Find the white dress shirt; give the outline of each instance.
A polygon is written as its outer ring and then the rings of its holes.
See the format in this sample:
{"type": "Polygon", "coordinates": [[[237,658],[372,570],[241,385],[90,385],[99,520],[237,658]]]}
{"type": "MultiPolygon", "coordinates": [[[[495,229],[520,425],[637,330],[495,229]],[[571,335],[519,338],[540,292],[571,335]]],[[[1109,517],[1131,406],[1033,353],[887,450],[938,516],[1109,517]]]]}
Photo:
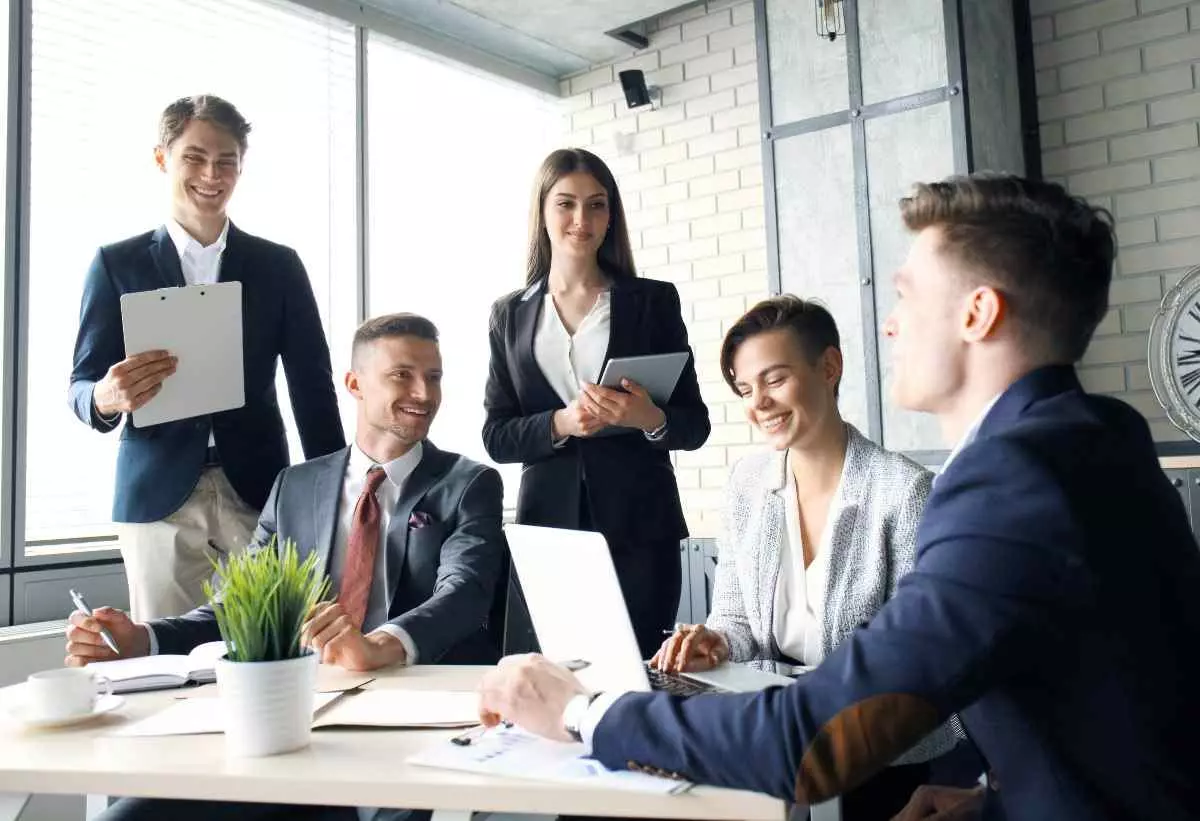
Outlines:
{"type": "MultiPolygon", "coordinates": [[[[204,246],[176,221],[170,218],[165,225],[178,254],[184,279],[187,285],[206,285],[218,283],[219,279],[221,259],[226,246],[229,224],[227,219],[216,241],[210,245],[204,246]]],[[[208,447],[215,447],[215,437],[210,429],[208,447]]]]}
{"type": "Polygon", "coordinates": [[[774,631],[781,652],[809,666],[820,664],[824,654],[821,639],[825,587],[828,576],[828,547],[825,543],[830,527],[824,529],[820,543],[816,546],[812,563],[806,568],[804,564],[804,545],[795,479],[791,469],[789,455],[785,468],[785,515],[780,554],[779,573],[775,590],[774,631]]]}
{"type": "MultiPolygon", "coordinates": [[[[387,589],[387,563],[389,559],[386,538],[392,513],[405,483],[420,462],[423,455],[423,445],[419,443],[406,454],[381,466],[387,475],[387,481],[381,482],[375,494],[381,508],[380,537],[371,589],[368,602],[368,613],[390,610],[392,590],[387,589]]],[[[331,589],[335,594],[339,588],[346,559],[347,545],[354,510],[364,487],[368,471],[377,464],[355,444],[351,448],[349,460],[342,484],[333,544],[327,565],[327,572],[331,579],[331,589]]],[[[396,625],[384,623],[370,633],[384,632],[401,641],[406,652],[405,665],[415,664],[418,657],[418,649],[407,631],[396,625]]],[[[154,630],[146,623],[151,655],[158,653],[158,643],[154,630]]]]}
{"type": "Polygon", "coordinates": [[[1003,391],[994,397],[987,403],[949,454],[932,482],[936,485],[938,476],[946,470],[959,453],[974,441],[984,420],[1003,394],[1003,391]]]}
{"type": "MultiPolygon", "coordinates": [[[[185,285],[204,285],[218,283],[221,259],[226,246],[229,224],[227,219],[217,240],[209,246],[204,246],[189,234],[186,229],[173,219],[167,219],[166,228],[179,257],[185,285]]],[[[115,423],[120,417],[120,412],[109,416],[98,415],[101,420],[109,424],[115,423]]],[[[210,447],[215,445],[215,439],[211,431],[208,443],[210,447]]]]}
{"type": "MultiPolygon", "coordinates": [[[[821,621],[823,614],[829,550],[826,540],[832,528],[826,526],[812,563],[805,569],[802,531],[800,527],[800,513],[796,495],[796,486],[789,459],[785,464],[785,520],[782,537],[779,575],[775,592],[774,629],[780,651],[806,665],[819,665],[824,653],[821,641],[821,621]]],[[[590,750],[596,727],[607,711],[624,692],[603,692],[591,703],[581,717],[564,715],[564,727],[568,721],[579,729],[582,740],[590,750]]],[[[840,480],[835,496],[841,491],[840,480]]]]}
{"type": "Polygon", "coordinates": [[[565,405],[580,396],[580,382],[597,383],[609,346],[611,324],[611,305],[610,292],[606,290],[599,294],[589,311],[571,335],[563,323],[552,295],[547,292],[534,340],[534,358],[547,381],[565,405]]]}
{"type": "MultiPolygon", "coordinates": [[[[419,443],[406,454],[381,466],[387,475],[387,481],[381,482],[375,494],[381,508],[380,534],[371,591],[368,600],[368,613],[390,611],[392,590],[387,589],[387,565],[389,558],[386,538],[392,513],[405,483],[420,462],[423,454],[423,445],[419,443]]],[[[368,471],[377,464],[354,444],[351,448],[347,469],[344,477],[333,546],[328,563],[328,570],[334,592],[338,590],[346,560],[347,546],[354,511],[365,484],[368,471]]],[[[408,632],[395,625],[385,623],[372,632],[385,632],[401,641],[406,651],[405,664],[415,664],[418,650],[408,632]]]]}
{"type": "Polygon", "coordinates": [[[205,285],[218,283],[221,259],[226,246],[229,224],[227,219],[216,241],[210,245],[204,246],[187,232],[179,223],[172,219],[167,221],[166,228],[179,256],[184,280],[187,285],[205,285]]]}

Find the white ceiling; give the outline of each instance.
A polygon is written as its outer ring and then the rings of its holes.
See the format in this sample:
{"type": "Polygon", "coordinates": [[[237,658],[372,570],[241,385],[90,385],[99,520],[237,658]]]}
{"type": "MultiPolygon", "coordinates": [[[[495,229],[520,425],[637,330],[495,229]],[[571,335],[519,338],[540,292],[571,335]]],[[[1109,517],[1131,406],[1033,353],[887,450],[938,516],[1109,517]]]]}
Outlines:
{"type": "Polygon", "coordinates": [[[464,45],[551,78],[557,78],[632,54],[634,48],[606,34],[687,4],[677,0],[364,0],[367,4],[408,26],[464,45]]]}

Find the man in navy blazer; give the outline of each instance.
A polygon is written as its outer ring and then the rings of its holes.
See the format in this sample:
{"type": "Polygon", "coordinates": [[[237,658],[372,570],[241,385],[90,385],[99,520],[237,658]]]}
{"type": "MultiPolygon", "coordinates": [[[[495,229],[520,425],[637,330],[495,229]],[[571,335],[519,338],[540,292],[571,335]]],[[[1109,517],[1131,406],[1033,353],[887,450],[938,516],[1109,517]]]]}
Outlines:
{"type": "Polygon", "coordinates": [[[888,603],[811,673],[789,686],[756,694],[676,698],[660,694],[587,694],[570,673],[539,657],[513,657],[482,685],[481,715],[490,724],[503,716],[549,737],[586,739],[605,765],[668,774],[699,782],[755,790],[809,805],[830,799],[862,782],[955,712],[988,763],[990,785],[973,790],[921,789],[899,817],[1015,819],[1192,819],[1200,817],[1200,782],[1190,761],[1200,730],[1200,556],[1181,502],[1160,469],[1147,425],[1130,406],[1083,391],[1073,369],[1106,311],[1115,249],[1110,216],[1053,185],[1009,177],[976,176],[920,186],[901,203],[904,221],[917,234],[906,264],[894,276],[899,300],[883,328],[894,344],[894,399],[902,406],[936,415],[947,443],[957,443],[933,487],[919,531],[915,566],[888,603]]]}
{"type": "Polygon", "coordinates": [[[170,183],[170,220],[157,230],[103,247],[97,253],[86,276],[69,391],[71,407],[82,422],[105,434],[119,427],[122,418],[152,399],[175,370],[170,351],[125,351],[120,312],[121,294],[168,287],[238,281],[242,287],[242,329],[213,329],[213,334],[242,333],[246,405],[235,410],[140,428],[128,421],[121,432],[112,517],[119,524],[132,610],[139,619],[175,616],[202,602],[201,583],[211,575],[211,559],[223,551],[244,549],[276,475],[289,463],[288,445],[275,390],[276,363],[281,357],[306,458],[328,454],[346,445],[332,382],[330,356],[309,279],[295,250],[243,233],[229,222],[225,208],[240,176],[250,126],[232,104],[211,95],[179,99],[162,114],[156,162],[170,183]]]}

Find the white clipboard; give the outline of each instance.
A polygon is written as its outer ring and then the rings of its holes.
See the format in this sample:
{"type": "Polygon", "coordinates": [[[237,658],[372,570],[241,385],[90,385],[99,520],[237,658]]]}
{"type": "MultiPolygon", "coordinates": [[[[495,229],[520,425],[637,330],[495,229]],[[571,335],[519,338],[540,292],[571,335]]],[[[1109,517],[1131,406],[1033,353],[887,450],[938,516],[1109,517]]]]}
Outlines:
{"type": "Polygon", "coordinates": [[[152,350],[165,350],[178,358],[176,372],[163,381],[161,391],[145,405],[132,413],[133,425],[141,427],[238,408],[245,405],[241,282],[233,282],[170,288],[123,294],[120,300],[125,351],[130,355],[152,350]]]}

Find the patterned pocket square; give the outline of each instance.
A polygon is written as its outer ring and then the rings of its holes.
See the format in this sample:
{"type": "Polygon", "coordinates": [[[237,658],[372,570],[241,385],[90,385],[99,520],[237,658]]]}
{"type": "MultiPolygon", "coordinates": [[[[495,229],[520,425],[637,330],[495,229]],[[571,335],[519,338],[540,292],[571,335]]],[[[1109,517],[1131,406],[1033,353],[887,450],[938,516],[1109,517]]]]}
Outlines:
{"type": "Polygon", "coordinates": [[[409,518],[408,525],[410,529],[419,529],[428,526],[433,522],[432,518],[428,513],[421,511],[414,511],[409,518]]]}

